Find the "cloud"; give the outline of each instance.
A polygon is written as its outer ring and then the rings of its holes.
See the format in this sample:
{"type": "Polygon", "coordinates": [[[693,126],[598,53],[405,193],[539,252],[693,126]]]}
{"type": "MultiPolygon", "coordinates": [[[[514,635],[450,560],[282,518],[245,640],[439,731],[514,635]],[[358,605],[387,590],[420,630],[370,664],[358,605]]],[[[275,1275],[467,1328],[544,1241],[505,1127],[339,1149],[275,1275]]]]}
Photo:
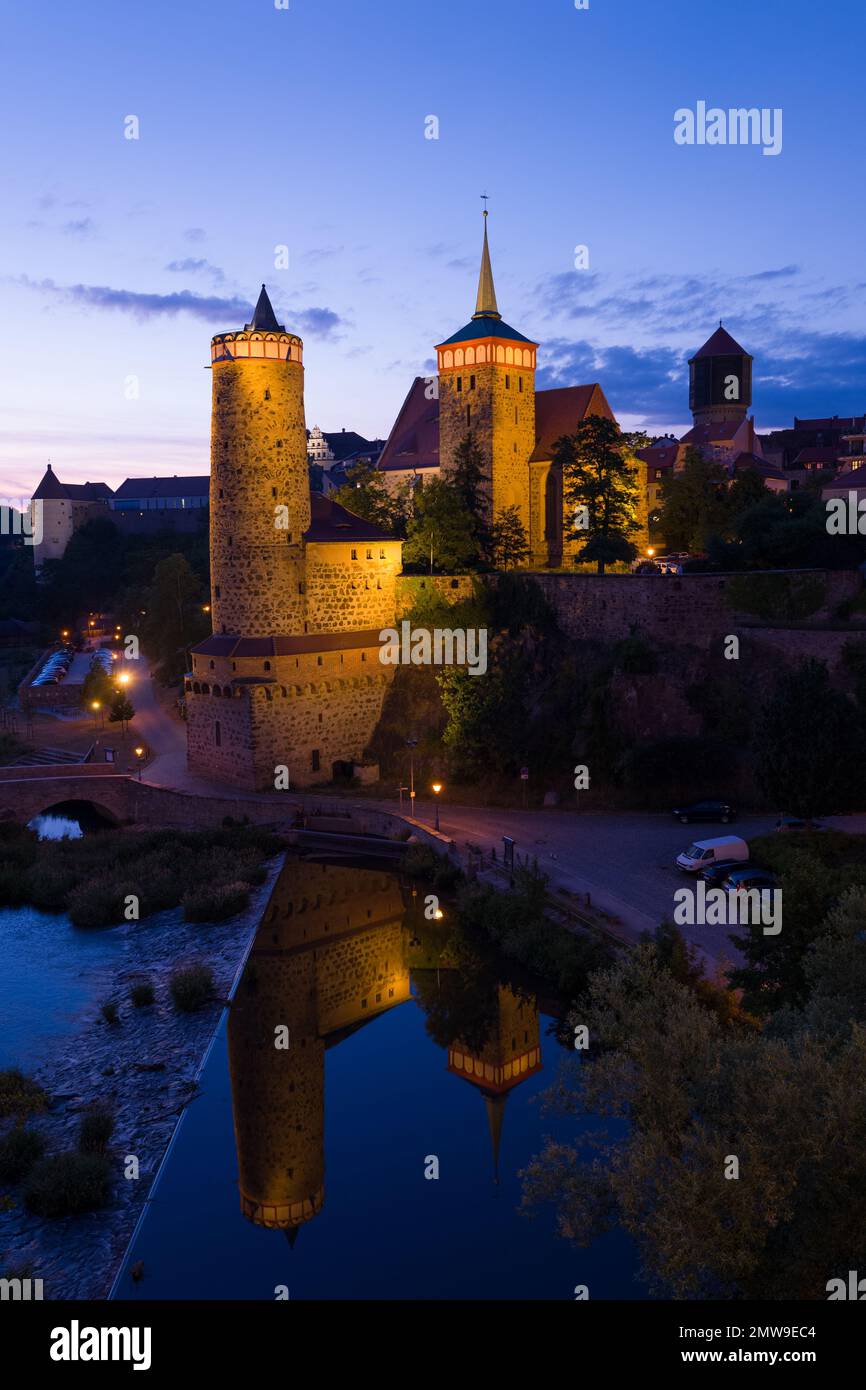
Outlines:
{"type": "Polygon", "coordinates": [[[345,324],[339,315],[327,308],[320,308],[312,307],[305,310],[296,311],[293,316],[294,320],[301,334],[324,339],[334,339],[337,328],[345,324]]]}
{"type": "Polygon", "coordinates": [[[93,221],[89,216],[81,219],[69,221],[62,225],[61,231],[66,235],[85,237],[91,236],[95,231],[95,225],[93,221]]]}
{"type": "Polygon", "coordinates": [[[192,257],[170,261],[164,269],[174,273],[201,273],[210,275],[214,282],[219,284],[224,283],[225,277],[222,269],[206,260],[192,257]]]}
{"type": "MultiPolygon", "coordinates": [[[[201,295],[187,289],[167,294],[141,292],[104,286],[78,284],[60,285],[50,279],[36,281],[22,275],[13,282],[31,290],[92,309],[127,312],[142,321],[186,312],[198,319],[224,326],[234,324],[239,326],[246,322],[251,314],[256,297],[201,295]]],[[[294,311],[290,318],[276,310],[278,321],[286,319],[288,329],[316,338],[333,339],[338,328],[345,326],[346,321],[334,311],[323,307],[310,307],[294,311]]]]}
{"type": "Polygon", "coordinates": [[[191,242],[200,242],[206,240],[206,234],[203,228],[197,227],[185,229],[184,234],[185,239],[191,242]]]}

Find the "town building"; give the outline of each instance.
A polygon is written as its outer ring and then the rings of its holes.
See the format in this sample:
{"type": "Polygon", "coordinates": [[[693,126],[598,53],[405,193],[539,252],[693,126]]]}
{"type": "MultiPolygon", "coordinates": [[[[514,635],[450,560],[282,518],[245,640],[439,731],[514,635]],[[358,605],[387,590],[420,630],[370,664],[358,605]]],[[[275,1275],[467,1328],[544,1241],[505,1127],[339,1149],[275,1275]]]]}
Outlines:
{"type": "Polygon", "coordinates": [[[396,578],[401,568],[401,543],[376,526],[357,517],[324,496],[310,493],[304,406],[303,342],[277,321],[263,285],[252,319],[242,330],[217,334],[211,343],[212,403],[210,506],[211,610],[213,635],[193,650],[191,669],[185,681],[189,766],[203,775],[254,791],[329,781],[335,773],[361,764],[377,723],[391,670],[380,662],[379,630],[393,625],[396,611],[396,578]]]}

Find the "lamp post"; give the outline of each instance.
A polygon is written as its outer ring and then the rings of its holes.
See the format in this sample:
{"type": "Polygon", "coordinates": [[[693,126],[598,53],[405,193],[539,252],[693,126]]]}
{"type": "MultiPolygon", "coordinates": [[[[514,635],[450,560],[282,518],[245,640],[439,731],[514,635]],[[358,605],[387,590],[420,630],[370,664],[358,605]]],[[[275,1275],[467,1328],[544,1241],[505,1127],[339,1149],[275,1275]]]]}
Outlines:
{"type": "Polygon", "coordinates": [[[418,742],[418,738],[416,734],[410,734],[405,741],[410,751],[410,785],[409,789],[410,803],[410,815],[414,816],[414,801],[415,797],[414,780],[414,750],[418,742]]]}
{"type": "Polygon", "coordinates": [[[97,715],[101,707],[100,701],[92,701],[91,707],[94,713],[94,729],[96,729],[98,725],[97,715]]]}
{"type": "Polygon", "coordinates": [[[137,760],[138,770],[138,779],[141,783],[142,766],[145,750],[142,746],[137,746],[134,751],[137,760]]]}
{"type": "Polygon", "coordinates": [[[443,788],[443,784],[437,781],[432,784],[432,790],[436,799],[434,803],[435,809],[435,823],[434,827],[437,832],[440,830],[439,807],[439,802],[438,798],[443,788]]]}

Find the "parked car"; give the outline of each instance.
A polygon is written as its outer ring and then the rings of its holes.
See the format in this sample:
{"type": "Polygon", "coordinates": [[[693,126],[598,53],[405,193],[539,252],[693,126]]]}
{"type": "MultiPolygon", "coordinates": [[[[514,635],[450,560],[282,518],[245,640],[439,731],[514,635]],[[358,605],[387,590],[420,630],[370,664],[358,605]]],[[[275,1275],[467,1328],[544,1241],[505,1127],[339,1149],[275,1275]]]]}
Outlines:
{"type": "Polygon", "coordinates": [[[685,825],[693,821],[719,821],[726,824],[736,817],[735,808],[723,800],[719,799],[707,799],[694,802],[681,807],[673,808],[673,815],[685,825]]]}
{"type": "Polygon", "coordinates": [[[744,865],[741,860],[725,859],[718,862],[714,862],[698,870],[697,876],[711,886],[720,886],[723,881],[732,870],[750,867],[748,864],[744,865]]]}
{"type": "Polygon", "coordinates": [[[733,870],[723,879],[722,886],[728,893],[746,891],[753,889],[775,889],[778,885],[778,881],[775,875],[769,871],[752,866],[733,870]]]}
{"type": "Polygon", "coordinates": [[[747,863],[749,858],[748,844],[740,837],[729,836],[714,838],[695,842],[676,858],[676,865],[685,872],[697,873],[701,870],[724,860],[735,861],[742,864],[747,863]]]}
{"type": "Polygon", "coordinates": [[[782,833],[814,830],[821,831],[828,829],[822,822],[812,821],[811,825],[804,820],[794,817],[783,815],[776,820],[775,830],[782,833]]]}

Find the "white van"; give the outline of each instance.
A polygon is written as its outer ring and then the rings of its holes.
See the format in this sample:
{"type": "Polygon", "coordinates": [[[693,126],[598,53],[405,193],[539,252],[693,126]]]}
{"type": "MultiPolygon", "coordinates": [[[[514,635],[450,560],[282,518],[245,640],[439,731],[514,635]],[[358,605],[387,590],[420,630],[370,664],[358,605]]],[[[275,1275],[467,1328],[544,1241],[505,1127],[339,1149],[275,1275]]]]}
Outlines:
{"type": "Polygon", "coordinates": [[[748,846],[743,839],[735,836],[726,836],[697,841],[677,857],[676,864],[681,871],[695,873],[720,861],[736,861],[747,862],[749,858],[748,846]]]}

